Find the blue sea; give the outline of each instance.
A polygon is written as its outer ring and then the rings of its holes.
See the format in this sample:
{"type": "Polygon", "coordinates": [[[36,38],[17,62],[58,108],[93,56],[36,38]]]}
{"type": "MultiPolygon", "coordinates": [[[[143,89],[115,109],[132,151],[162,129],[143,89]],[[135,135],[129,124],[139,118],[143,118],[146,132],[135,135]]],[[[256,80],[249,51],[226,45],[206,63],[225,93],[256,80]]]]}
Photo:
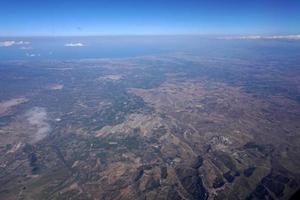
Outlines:
{"type": "Polygon", "coordinates": [[[85,37],[0,37],[0,61],[15,60],[43,60],[56,59],[60,60],[73,59],[98,58],[117,58],[165,54],[174,53],[190,53],[205,56],[219,56],[224,57],[233,55],[250,58],[252,56],[282,56],[283,54],[295,57],[300,56],[300,41],[278,40],[231,40],[219,39],[215,37],[191,36],[101,36],[97,37],[93,36],[89,37],[85,37]],[[7,44],[5,47],[4,42],[14,42],[14,44],[7,44]]]}

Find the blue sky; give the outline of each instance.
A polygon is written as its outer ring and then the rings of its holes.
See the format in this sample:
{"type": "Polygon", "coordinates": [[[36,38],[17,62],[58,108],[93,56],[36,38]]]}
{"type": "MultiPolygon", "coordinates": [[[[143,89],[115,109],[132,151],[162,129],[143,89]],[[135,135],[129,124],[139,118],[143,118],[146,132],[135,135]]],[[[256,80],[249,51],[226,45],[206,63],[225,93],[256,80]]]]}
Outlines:
{"type": "Polygon", "coordinates": [[[0,36],[30,36],[45,35],[49,36],[70,35],[94,35],[153,34],[215,34],[219,35],[244,34],[296,34],[300,33],[300,0],[254,0],[250,1],[242,0],[170,0],[105,0],[66,1],[56,0],[49,1],[35,0],[19,1],[21,0],[4,0],[0,2],[1,11],[0,14],[0,36]]]}

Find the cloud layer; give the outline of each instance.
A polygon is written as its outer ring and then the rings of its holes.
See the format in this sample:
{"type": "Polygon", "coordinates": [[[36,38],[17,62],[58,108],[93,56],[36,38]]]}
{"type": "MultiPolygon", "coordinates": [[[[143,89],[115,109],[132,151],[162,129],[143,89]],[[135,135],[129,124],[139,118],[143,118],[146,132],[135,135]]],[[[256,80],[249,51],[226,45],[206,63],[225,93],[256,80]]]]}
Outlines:
{"type": "Polygon", "coordinates": [[[8,47],[16,45],[26,45],[30,44],[30,42],[24,41],[16,41],[11,40],[7,41],[0,41],[0,47],[8,47]]]}
{"type": "Polygon", "coordinates": [[[63,46],[70,47],[81,47],[85,45],[81,43],[68,43],[63,46]]]}
{"type": "Polygon", "coordinates": [[[241,40],[256,40],[260,39],[273,40],[300,40],[300,34],[298,35],[275,35],[267,36],[255,35],[239,36],[231,36],[221,37],[217,39],[236,40],[234,39],[241,40]]]}

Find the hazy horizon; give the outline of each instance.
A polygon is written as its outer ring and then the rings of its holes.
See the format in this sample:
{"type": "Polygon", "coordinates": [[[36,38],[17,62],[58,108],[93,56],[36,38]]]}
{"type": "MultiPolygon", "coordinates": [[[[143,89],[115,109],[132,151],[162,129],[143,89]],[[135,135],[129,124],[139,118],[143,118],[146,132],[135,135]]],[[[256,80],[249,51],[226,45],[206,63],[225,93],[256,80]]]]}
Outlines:
{"type": "Polygon", "coordinates": [[[209,51],[223,53],[222,50],[226,48],[233,49],[253,48],[258,45],[262,47],[275,46],[281,46],[285,43],[290,43],[290,48],[294,47],[298,50],[300,43],[300,35],[278,35],[260,36],[256,35],[240,36],[210,36],[188,35],[138,35],[134,36],[124,35],[122,36],[81,36],[41,37],[0,37],[0,56],[2,60],[25,59],[75,59],[94,58],[127,57],[150,55],[165,54],[181,52],[190,53],[201,52],[205,55],[209,51]]]}

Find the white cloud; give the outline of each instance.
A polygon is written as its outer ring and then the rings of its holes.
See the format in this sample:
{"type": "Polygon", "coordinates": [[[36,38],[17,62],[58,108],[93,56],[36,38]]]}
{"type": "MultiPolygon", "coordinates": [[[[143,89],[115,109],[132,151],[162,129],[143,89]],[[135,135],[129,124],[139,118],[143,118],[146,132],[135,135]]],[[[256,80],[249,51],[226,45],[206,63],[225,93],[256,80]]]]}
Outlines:
{"type": "Polygon", "coordinates": [[[81,47],[85,45],[81,43],[68,43],[63,46],[70,47],[81,47]]]}
{"type": "Polygon", "coordinates": [[[33,54],[26,53],[26,56],[29,57],[35,57],[37,55],[33,54]]]}
{"type": "Polygon", "coordinates": [[[31,50],[33,48],[29,46],[23,46],[19,48],[22,50],[31,50]]]}
{"type": "Polygon", "coordinates": [[[15,41],[12,40],[8,41],[0,41],[0,47],[10,47],[16,45],[26,45],[30,44],[30,42],[24,41],[15,41]]]}
{"type": "Polygon", "coordinates": [[[48,123],[48,118],[47,113],[45,108],[39,107],[35,107],[28,111],[27,111],[25,115],[30,125],[35,128],[35,131],[30,132],[31,134],[32,141],[35,142],[39,141],[47,136],[51,129],[50,125],[48,123]]]}
{"type": "Polygon", "coordinates": [[[300,34],[298,35],[280,35],[270,36],[264,37],[267,39],[283,39],[296,40],[300,40],[300,34]]]}
{"type": "Polygon", "coordinates": [[[31,43],[27,41],[26,41],[19,41],[14,43],[17,45],[27,45],[31,43]]]}
{"type": "Polygon", "coordinates": [[[29,57],[34,57],[38,56],[38,57],[42,55],[40,54],[36,54],[30,53],[26,53],[26,56],[29,57]]]}
{"type": "Polygon", "coordinates": [[[2,41],[4,42],[0,42],[0,46],[3,47],[9,47],[14,45],[15,43],[15,41],[2,41]]]}
{"type": "Polygon", "coordinates": [[[259,39],[274,40],[300,40],[300,34],[298,35],[271,35],[267,36],[255,35],[239,36],[232,36],[220,37],[217,39],[234,40],[255,40],[259,39]]]}

